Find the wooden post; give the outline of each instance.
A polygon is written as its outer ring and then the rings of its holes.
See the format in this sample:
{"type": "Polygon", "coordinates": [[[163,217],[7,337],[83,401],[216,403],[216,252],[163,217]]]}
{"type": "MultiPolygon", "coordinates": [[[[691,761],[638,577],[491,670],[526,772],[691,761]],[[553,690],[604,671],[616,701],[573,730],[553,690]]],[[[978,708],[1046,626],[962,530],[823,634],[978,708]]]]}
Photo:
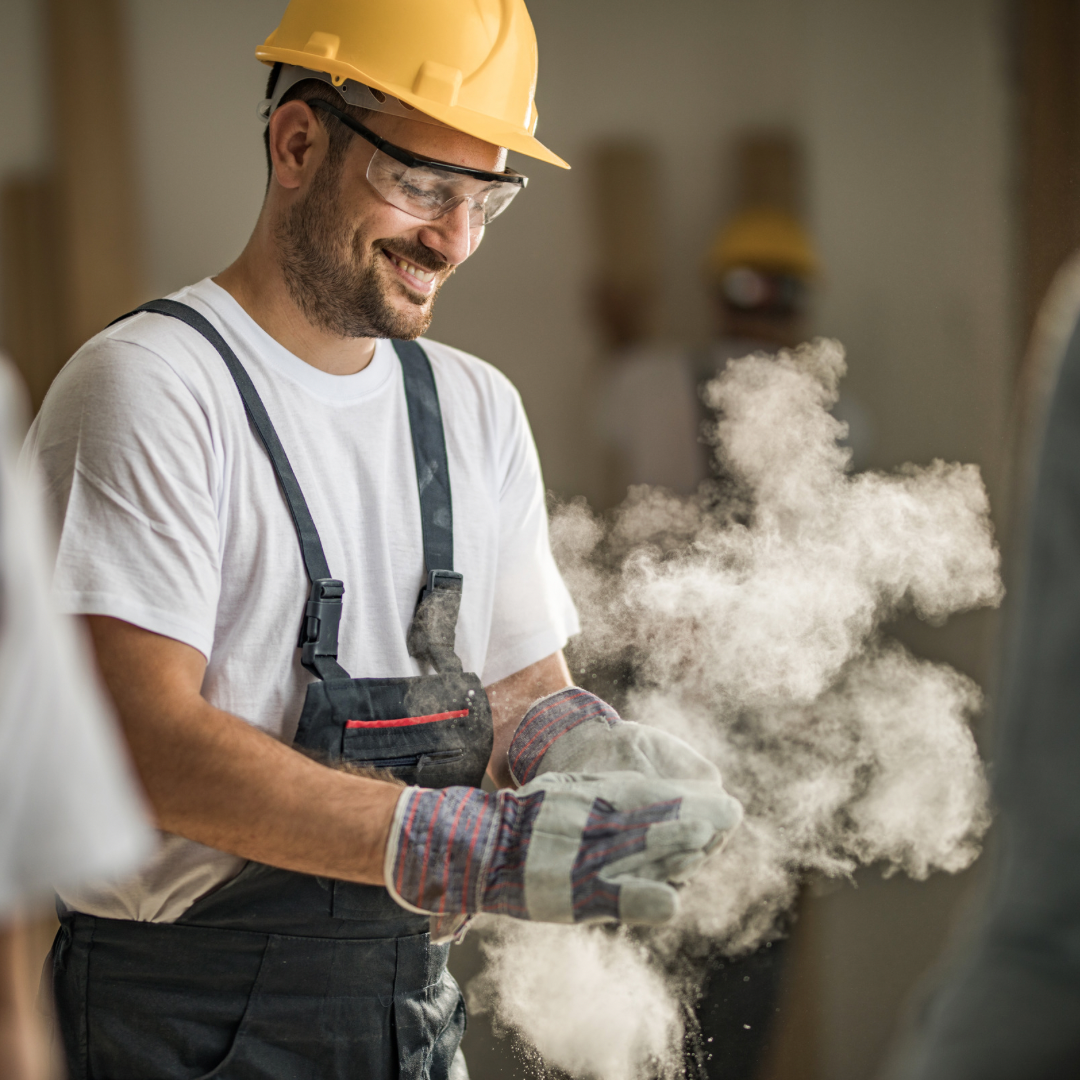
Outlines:
{"type": "Polygon", "coordinates": [[[4,345],[19,367],[29,387],[33,405],[36,410],[58,369],[83,342],[144,298],[130,119],[130,104],[119,0],[47,0],[49,65],[55,151],[54,172],[9,180],[0,191],[0,260],[3,281],[4,345]]]}
{"type": "Polygon", "coordinates": [[[3,243],[0,258],[0,294],[3,300],[4,347],[16,363],[27,385],[33,407],[37,409],[64,357],[63,336],[61,330],[64,313],[60,279],[55,190],[50,176],[41,174],[16,177],[5,182],[0,190],[0,239],[3,243]]]}
{"type": "Polygon", "coordinates": [[[654,334],[658,298],[659,220],[659,190],[657,152],[652,145],[634,140],[612,140],[599,143],[590,153],[591,202],[597,243],[598,263],[594,285],[594,313],[610,348],[619,351],[654,334]]]}
{"type": "Polygon", "coordinates": [[[750,130],[743,133],[735,142],[735,165],[737,180],[738,210],[753,206],[767,206],[783,210],[797,217],[801,217],[803,208],[801,144],[796,134],[784,131],[750,130]]]}
{"type": "Polygon", "coordinates": [[[64,352],[71,353],[110,321],[144,300],[137,210],[138,204],[131,131],[131,104],[120,0],[48,0],[48,33],[56,154],[56,187],[58,218],[61,227],[60,266],[65,309],[63,328],[64,352]]]}

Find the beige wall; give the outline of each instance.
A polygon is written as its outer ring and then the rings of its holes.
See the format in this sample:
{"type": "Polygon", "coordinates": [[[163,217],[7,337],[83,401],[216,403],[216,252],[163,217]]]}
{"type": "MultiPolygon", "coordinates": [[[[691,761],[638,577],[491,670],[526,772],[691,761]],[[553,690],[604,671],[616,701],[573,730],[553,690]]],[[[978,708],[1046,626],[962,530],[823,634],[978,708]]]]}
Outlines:
{"type": "Polygon", "coordinates": [[[286,4],[277,0],[127,0],[133,75],[140,88],[137,104],[137,150],[143,190],[143,211],[151,289],[160,295],[223,269],[238,253],[255,223],[266,181],[261,134],[263,126],[255,110],[264,93],[268,69],[254,59],[254,49],[274,28],[286,4]]]}
{"type": "Polygon", "coordinates": [[[819,329],[844,339],[851,356],[851,385],[872,407],[878,431],[877,461],[884,464],[935,456],[994,462],[1012,356],[1010,109],[1002,6],[987,0],[957,0],[949,4],[912,0],[901,4],[831,0],[818,4],[809,42],[813,61],[807,122],[814,160],[814,216],[829,277],[820,312],[819,329]]]}
{"type": "MultiPolygon", "coordinates": [[[[531,0],[541,51],[539,135],[572,163],[583,165],[593,140],[614,134],[648,135],[663,153],[661,322],[665,336],[700,341],[710,326],[697,266],[708,234],[730,198],[722,150],[733,132],[750,125],[783,125],[801,132],[808,150],[809,212],[828,269],[816,329],[843,339],[851,357],[850,389],[871,419],[875,437],[866,462],[885,465],[940,456],[981,462],[997,491],[1013,354],[1009,94],[1001,3],[985,0],[531,0]]],[[[256,43],[273,29],[285,0],[127,0],[129,38],[138,86],[136,143],[149,285],[159,294],[218,270],[238,252],[257,214],[265,180],[259,122],[254,114],[267,72],[251,55],[256,43]]],[[[517,382],[529,410],[550,486],[561,493],[596,492],[599,482],[591,398],[598,345],[585,310],[591,263],[587,170],[561,171],[530,162],[531,188],[491,230],[475,260],[447,286],[431,333],[497,363],[517,382]]],[[[905,990],[938,946],[956,887],[869,883],[858,892],[844,891],[823,902],[818,954],[824,1023],[822,1075],[834,1080],[869,1077],[905,990]]],[[[5,0],[0,6],[0,84],[6,105],[0,147],[0,173],[41,165],[50,153],[34,0],[5,0]]],[[[949,634],[923,635],[928,648],[984,673],[987,624],[962,620],[949,634]]]]}
{"type": "MultiPolygon", "coordinates": [[[[541,47],[540,134],[580,168],[568,173],[533,163],[528,193],[491,230],[477,256],[445,290],[432,333],[492,360],[513,376],[528,402],[553,488],[568,492],[591,487],[586,389],[595,343],[584,300],[591,262],[585,162],[592,140],[614,134],[651,135],[664,154],[662,317],[664,335],[698,340],[708,332],[708,312],[697,272],[703,242],[729,198],[723,151],[730,134],[747,125],[774,124],[796,128],[808,145],[810,212],[828,270],[816,329],[842,338],[852,355],[850,386],[873,416],[876,464],[941,455],[993,460],[1011,356],[1009,113],[1000,6],[995,0],[876,2],[851,0],[534,0],[532,7],[541,47]]],[[[259,122],[254,113],[267,70],[252,58],[253,43],[273,28],[283,0],[127,0],[132,65],[139,84],[137,147],[151,289],[164,292],[223,267],[241,246],[258,211],[264,179],[259,122]]],[[[0,141],[0,175],[43,166],[49,156],[48,84],[42,73],[38,0],[6,0],[0,8],[0,87],[7,102],[0,141]]]]}

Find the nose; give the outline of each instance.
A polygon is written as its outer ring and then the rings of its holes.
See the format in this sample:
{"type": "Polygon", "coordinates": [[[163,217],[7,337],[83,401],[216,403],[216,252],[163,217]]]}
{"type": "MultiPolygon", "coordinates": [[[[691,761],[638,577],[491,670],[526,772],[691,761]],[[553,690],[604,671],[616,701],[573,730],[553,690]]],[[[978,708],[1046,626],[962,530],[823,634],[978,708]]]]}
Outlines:
{"type": "Polygon", "coordinates": [[[471,229],[469,218],[469,205],[467,199],[438,218],[425,224],[418,234],[418,239],[427,247],[438,254],[447,262],[453,265],[457,265],[465,261],[476,249],[483,234],[483,226],[471,229]]]}

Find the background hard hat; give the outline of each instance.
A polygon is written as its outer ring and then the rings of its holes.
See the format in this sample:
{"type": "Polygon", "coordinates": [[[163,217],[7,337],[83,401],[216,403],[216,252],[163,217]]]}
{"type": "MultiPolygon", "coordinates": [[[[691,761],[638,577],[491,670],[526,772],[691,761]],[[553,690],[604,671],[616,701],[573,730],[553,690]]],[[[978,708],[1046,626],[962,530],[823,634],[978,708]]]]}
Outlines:
{"type": "Polygon", "coordinates": [[[707,270],[719,277],[735,267],[748,267],[759,270],[786,274],[809,281],[818,275],[820,267],[809,235],[797,218],[785,210],[766,206],[758,206],[743,210],[720,230],[707,256],[707,270]]]}
{"type": "Polygon", "coordinates": [[[450,126],[485,141],[568,169],[569,165],[534,138],[537,119],[534,98],[538,66],[536,36],[523,0],[291,0],[278,28],[255,53],[265,63],[279,62],[329,73],[338,84],[349,78],[392,96],[450,126]]]}

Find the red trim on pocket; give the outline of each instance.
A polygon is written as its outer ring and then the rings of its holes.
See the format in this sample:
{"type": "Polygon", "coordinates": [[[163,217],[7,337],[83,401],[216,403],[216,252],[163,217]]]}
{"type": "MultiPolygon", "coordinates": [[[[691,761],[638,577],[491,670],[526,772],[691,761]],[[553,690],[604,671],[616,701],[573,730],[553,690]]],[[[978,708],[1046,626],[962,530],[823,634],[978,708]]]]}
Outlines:
{"type": "Polygon", "coordinates": [[[459,710],[427,715],[385,720],[348,720],[344,726],[348,729],[373,729],[412,726],[436,722],[444,720],[464,717],[469,715],[469,709],[459,710]]]}

